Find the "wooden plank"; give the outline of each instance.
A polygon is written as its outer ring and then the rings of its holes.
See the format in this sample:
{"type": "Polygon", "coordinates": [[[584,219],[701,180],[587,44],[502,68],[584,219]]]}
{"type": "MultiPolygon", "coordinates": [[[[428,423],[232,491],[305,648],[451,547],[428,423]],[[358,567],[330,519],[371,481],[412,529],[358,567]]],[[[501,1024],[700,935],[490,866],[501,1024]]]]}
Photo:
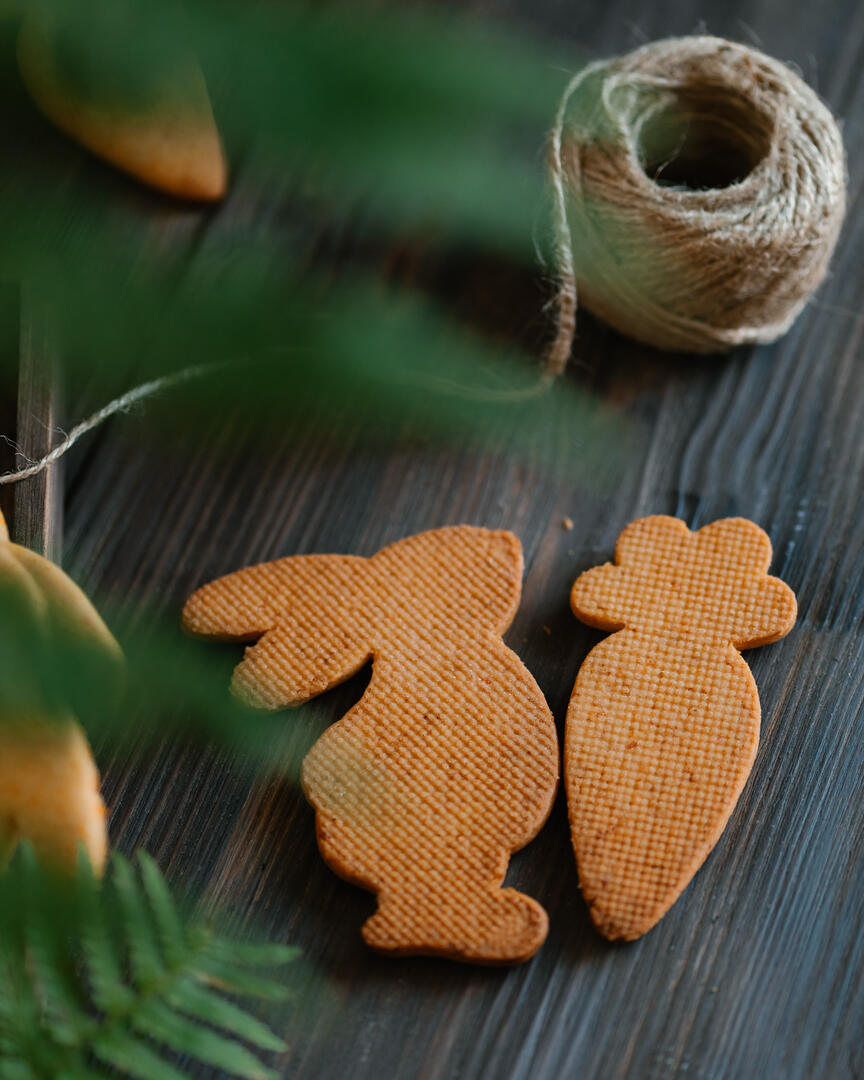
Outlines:
{"type": "MultiPolygon", "coordinates": [[[[33,295],[24,290],[20,311],[20,337],[16,437],[19,465],[38,460],[50,451],[58,439],[61,392],[61,369],[58,345],[49,314],[33,295]]],[[[63,463],[61,459],[36,476],[17,482],[14,495],[13,539],[19,543],[38,552],[59,563],[62,558],[63,491],[63,463]]]]}
{"type": "MultiPolygon", "coordinates": [[[[719,845],[669,915],[639,943],[613,946],[596,936],[581,898],[562,796],[541,835],[514,859],[508,881],[537,897],[550,912],[551,937],[533,962],[513,971],[491,971],[420,959],[388,961],[365,951],[358,932],[373,900],[331,874],[316,852],[313,817],[294,779],[303,748],[363,692],[357,680],[282,719],[293,736],[270,776],[255,781],[212,752],[169,745],[140,757],[101,755],[114,844],[126,851],[145,845],[174,880],[236,910],[255,931],[302,946],[305,958],[299,1003],[274,1009],[270,1020],[290,1041],[276,1068],[296,1080],[414,1079],[645,1080],[674,1077],[708,1080],[847,1080],[864,1075],[864,633],[864,486],[862,316],[864,205],[854,200],[830,280],[790,335],[777,345],[716,359],[666,357],[628,342],[585,317],[580,324],[581,367],[567,376],[617,412],[630,438],[615,482],[591,486],[582,472],[539,470],[514,455],[472,453],[456,445],[429,447],[408,439],[384,449],[364,445],[356,432],[308,434],[268,446],[214,415],[212,430],[192,432],[185,452],[131,444],[125,423],[112,426],[69,497],[71,571],[93,589],[111,590],[131,617],[152,617],[154,609],[175,625],[184,596],[204,580],[260,559],[315,550],[367,554],[409,532],[460,521],[516,530],[527,552],[523,601],[508,640],[535,675],[560,722],[579,664],[599,636],[575,621],[566,607],[569,584],[584,567],[610,558],[620,527],[645,512],[673,512],[695,526],[731,512],[751,516],[770,532],[776,551],[774,568],[800,595],[800,624],[785,641],[748,655],[763,703],[763,738],[753,775],[719,845]]],[[[860,79],[864,10],[847,0],[827,0],[817,7],[748,0],[709,12],[709,31],[752,40],[799,65],[845,120],[854,192],[864,169],[864,82],[860,79]]],[[[574,61],[624,51],[643,40],[695,30],[707,13],[697,0],[647,6],[643,0],[588,0],[579,6],[551,0],[485,0],[480,6],[513,25],[533,25],[572,45],[574,61]]],[[[489,296],[488,275],[479,259],[473,276],[463,254],[459,290],[447,303],[511,320],[507,300],[489,296]]],[[[589,471],[603,472],[609,448],[597,439],[579,450],[589,471]]],[[[231,243],[230,205],[212,224],[215,248],[231,243]]],[[[433,249],[430,278],[448,271],[433,249]]]]}

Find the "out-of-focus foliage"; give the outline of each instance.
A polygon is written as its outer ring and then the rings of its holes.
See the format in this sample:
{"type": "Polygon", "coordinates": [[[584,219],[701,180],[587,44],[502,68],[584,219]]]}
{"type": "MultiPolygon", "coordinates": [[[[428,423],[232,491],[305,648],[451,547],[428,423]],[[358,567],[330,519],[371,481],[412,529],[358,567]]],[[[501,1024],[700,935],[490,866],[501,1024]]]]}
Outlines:
{"type": "MultiPolygon", "coordinates": [[[[382,281],[378,270],[388,244],[422,236],[434,249],[453,245],[525,265],[534,263],[534,226],[544,207],[543,142],[563,76],[556,56],[530,39],[507,38],[487,25],[427,9],[383,5],[177,0],[6,0],[5,48],[0,49],[0,80],[8,92],[4,115],[18,145],[0,167],[0,269],[6,281],[19,281],[50,318],[72,385],[101,378],[114,394],[118,363],[142,379],[196,363],[230,361],[236,368],[197,384],[194,394],[212,409],[244,414],[276,429],[308,414],[308,402],[381,439],[410,423],[444,438],[501,447],[531,452],[582,479],[587,441],[613,458],[625,435],[617,422],[568,380],[544,389],[539,383],[537,359],[494,343],[456,321],[435,298],[382,281]],[[24,10],[43,24],[59,64],[77,93],[131,111],[166,92],[178,64],[193,56],[206,74],[234,178],[227,201],[216,209],[191,207],[111,182],[107,173],[73,168],[51,141],[14,75],[14,34],[24,10]],[[347,255],[328,255],[328,244],[353,235],[347,255]]],[[[185,431],[193,428],[198,416],[184,395],[176,405],[185,431]]]]}
{"type": "Polygon", "coordinates": [[[242,171],[244,153],[254,153],[256,168],[270,161],[284,170],[292,188],[328,208],[362,197],[365,209],[375,208],[385,225],[435,223],[460,239],[472,234],[495,246],[530,252],[531,236],[524,228],[535,208],[524,199],[539,196],[542,173],[534,156],[562,78],[548,46],[496,32],[493,27],[420,6],[223,0],[73,0],[7,0],[7,9],[38,13],[72,88],[94,101],[134,109],[143,101],[163,95],[183,57],[194,58],[204,69],[229,154],[242,171]]]}
{"type": "MultiPolygon", "coordinates": [[[[382,253],[396,241],[475,251],[515,264],[534,265],[534,226],[544,200],[543,140],[563,78],[558,60],[543,46],[429,9],[354,3],[282,3],[272,0],[7,0],[0,4],[0,133],[7,149],[0,164],[0,280],[20,289],[21,301],[59,344],[73,397],[86,381],[96,405],[128,386],[117,380],[118,367],[140,380],[201,363],[226,365],[166,400],[186,433],[223,415],[266,433],[293,424],[347,424],[381,441],[409,428],[480,447],[527,453],[594,484],[610,482],[595,463],[584,473],[582,449],[590,440],[612,467],[627,432],[570,382],[543,389],[535,360],[466,329],[433,296],[395,284],[381,272],[382,253]],[[233,188],[221,207],[185,206],[115,178],[46,126],[16,77],[15,39],[22,18],[39,21],[72,94],[130,114],[172,94],[176,73],[194,61],[205,75],[230,164],[233,188]]],[[[291,960],[290,948],[230,943],[199,921],[186,922],[152,861],[141,855],[136,869],[118,855],[101,887],[83,869],[74,882],[50,878],[23,845],[0,880],[0,1080],[90,1080],[119,1073],[148,1080],[178,1080],[185,1056],[241,1077],[274,1077],[259,1054],[281,1050],[281,1041],[222,992],[278,999],[287,990],[254,970],[291,960]]],[[[244,709],[226,691],[237,650],[204,649],[153,619],[123,628],[107,615],[127,654],[126,699],[117,701],[104,657],[74,639],[51,634],[0,580],[0,725],[76,715],[96,744],[148,746],[171,735],[213,744],[253,767],[295,776],[314,725],[244,709]]],[[[11,380],[16,356],[3,348],[0,375],[11,380]]]]}
{"type": "MultiPolygon", "coordinates": [[[[348,427],[380,442],[410,429],[475,446],[525,455],[595,488],[613,483],[620,452],[633,435],[570,379],[544,387],[534,361],[464,328],[430,296],[380,280],[374,259],[327,260],[318,253],[322,231],[362,232],[373,251],[406,234],[533,263],[532,224],[544,200],[541,146],[563,76],[555,57],[537,42],[502,35],[487,25],[417,6],[225,0],[6,0],[0,8],[0,127],[16,146],[0,163],[1,280],[20,284],[24,305],[35,304],[62,351],[71,398],[85,378],[96,405],[128,385],[116,380],[117,366],[141,379],[205,362],[213,373],[170,393],[160,405],[160,438],[169,437],[166,408],[187,436],[217,417],[245,421],[263,436],[293,426],[348,427]],[[234,190],[218,210],[183,205],[102,172],[47,128],[16,78],[14,41],[22,17],[40,22],[72,90],[109,108],[135,110],[170,90],[172,73],[192,56],[205,71],[234,175],[234,190]]],[[[225,669],[171,629],[135,629],[120,637],[129,657],[129,705],[118,705],[98,664],[75,641],[52,641],[18,614],[0,586],[0,724],[29,709],[47,717],[73,711],[95,739],[124,739],[131,723],[138,743],[173,720],[177,730],[238,749],[253,761],[290,724],[240,708],[227,696],[225,669]]]]}
{"type": "Polygon", "coordinates": [[[231,669],[240,657],[236,647],[209,648],[184,636],[177,625],[168,625],[156,615],[136,618],[134,625],[125,625],[121,619],[111,619],[125,650],[124,668],[91,641],[74,634],[49,634],[32,609],[21,603],[21,592],[5,585],[0,574],[0,741],[4,725],[15,731],[22,725],[64,723],[71,713],[79,720],[92,742],[114,751],[134,743],[136,751],[153,750],[169,738],[216,747],[251,772],[272,771],[293,780],[314,733],[307,731],[311,705],[297,731],[293,718],[243,707],[227,692],[231,669]]]}
{"type": "MultiPolygon", "coordinates": [[[[229,363],[159,404],[176,410],[176,427],[194,438],[196,425],[239,419],[263,435],[301,424],[344,425],[381,441],[409,428],[459,442],[533,456],[588,484],[612,484],[619,447],[633,436],[570,379],[543,388],[534,359],[465,328],[433,295],[393,282],[381,267],[393,242],[482,254],[523,268],[534,264],[534,227],[544,203],[543,143],[566,73],[548,47],[440,12],[396,4],[207,0],[0,0],[0,129],[6,149],[0,164],[0,280],[14,285],[60,345],[71,398],[86,384],[94,407],[129,386],[122,371],[142,380],[198,363],[229,363]],[[27,97],[16,74],[15,37],[22,17],[40,20],[69,87],[86,100],[133,112],[172,92],[173,74],[193,57],[205,74],[230,164],[232,189],[220,207],[189,207],[117,179],[51,131],[27,97]]],[[[231,1036],[268,1051],[279,1041],[214,989],[269,996],[277,987],[246,971],[247,962],[283,963],[289,952],[232,950],[205,928],[181,921],[153,864],[143,858],[136,873],[120,858],[102,891],[83,875],[72,887],[46,886],[24,850],[0,884],[0,1079],[96,1078],[113,1066],[149,1080],[181,1075],[150,1040],[248,1077],[272,1075],[231,1036]],[[222,1035],[196,1022],[204,1016],[226,1032],[222,1035]]],[[[192,735],[263,767],[295,772],[310,725],[244,709],[226,693],[236,650],[203,649],[150,619],[124,629],[106,614],[127,654],[127,700],[119,704],[106,693],[103,675],[75,641],[47,640],[38,623],[23,616],[0,583],[0,724],[33,709],[46,720],[69,709],[99,745],[192,735]]],[[[3,350],[0,365],[15,366],[14,350],[3,350]]]]}
{"type": "Polygon", "coordinates": [[[177,1063],[179,1055],[214,1065],[230,1075],[263,1080],[280,1075],[263,1064],[258,1053],[284,1050],[282,1039],[225,994],[280,1000],[292,994],[285,982],[261,973],[261,969],[280,967],[296,958],[296,950],[278,945],[258,945],[229,940],[201,921],[186,921],[153,860],[139,852],[136,869],[120,856],[113,858],[109,879],[100,886],[83,862],[74,881],[52,877],[36,863],[31,851],[23,846],[0,881],[0,1079],[5,1080],[93,1080],[118,1074],[145,1080],[180,1080],[185,1075],[177,1063]]]}

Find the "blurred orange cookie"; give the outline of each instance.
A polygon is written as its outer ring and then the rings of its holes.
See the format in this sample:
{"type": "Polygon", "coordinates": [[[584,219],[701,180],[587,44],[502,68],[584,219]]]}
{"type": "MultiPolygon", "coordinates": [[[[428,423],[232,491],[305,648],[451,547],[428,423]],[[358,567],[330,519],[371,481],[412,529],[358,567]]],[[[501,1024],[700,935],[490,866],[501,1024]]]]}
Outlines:
{"type": "Polygon", "coordinates": [[[30,16],[21,28],[17,54],[23,81],[40,110],[64,132],[97,155],[152,187],[182,198],[210,201],[222,198],[227,187],[227,169],[204,78],[196,61],[189,59],[180,65],[168,83],[136,105],[86,96],[64,73],[64,66],[58,58],[53,37],[37,15],[30,16]]]}
{"type": "Polygon", "coordinates": [[[317,812],[317,835],[323,857],[337,873],[377,894],[378,909],[362,929],[367,944],[383,952],[432,954],[481,963],[513,963],[529,959],[547,936],[547,914],[534,899],[502,885],[510,854],[534,838],[549,813],[559,777],[556,732],[548,706],[530,673],[501,639],[519,605],[523,563],[520,543],[513,534],[463,526],[424,532],[388,546],[370,558],[333,555],[296,556],[238,571],[201,588],[187,601],[182,620],[188,632],[220,640],[257,640],[235,671],[232,689],[251,705],[272,709],[299,704],[354,674],[372,658],[372,679],[361,700],[320,738],[303,762],[303,789],[317,812]]]}
{"type": "Polygon", "coordinates": [[[738,518],[717,521],[693,533],[675,517],[655,516],[632,522],[618,538],[615,562],[584,572],[573,585],[570,604],[576,616],[590,625],[617,633],[592,649],[578,673],[567,715],[564,768],[571,828],[582,890],[598,930],[609,938],[635,939],[647,931],[668,911],[718,840],[750,773],[759,741],[760,705],[755,679],[738,651],[776,641],[792,629],[797,612],[794,594],[782,581],[767,574],[773,552],[767,535],[752,522],[738,518]]]}
{"type": "MultiPolygon", "coordinates": [[[[99,793],[99,776],[85,737],[67,708],[35,704],[44,695],[28,693],[27,687],[4,686],[2,693],[0,724],[0,859],[6,859],[22,839],[29,841],[42,861],[62,870],[73,871],[81,848],[98,874],[102,870],[106,853],[106,812],[99,793]]],[[[44,644],[47,660],[70,641],[95,651],[108,662],[101,671],[115,676],[122,660],[118,645],[83,592],[54,563],[9,541],[5,523],[0,514],[0,597],[6,630],[28,651],[23,663],[17,666],[15,677],[22,685],[26,679],[43,681],[51,674],[39,666],[45,659],[31,655],[44,644]]],[[[109,694],[117,687],[104,687],[109,694]]]]}

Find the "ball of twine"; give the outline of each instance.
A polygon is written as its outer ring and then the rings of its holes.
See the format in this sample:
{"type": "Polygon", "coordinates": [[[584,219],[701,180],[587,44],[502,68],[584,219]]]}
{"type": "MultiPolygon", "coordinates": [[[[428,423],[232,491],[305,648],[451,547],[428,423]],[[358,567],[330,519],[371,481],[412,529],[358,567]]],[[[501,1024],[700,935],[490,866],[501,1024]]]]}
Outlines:
{"type": "Polygon", "coordinates": [[[788,329],[826,273],[845,210],[846,170],[842,138],[833,116],[811,88],[787,66],[751,48],[707,35],[656,41],[619,58],[590,65],[572,79],[561,102],[552,139],[551,156],[559,282],[557,335],[547,359],[547,371],[560,374],[567,362],[574,338],[577,302],[627,336],[662,349],[712,354],[740,344],[772,342],[788,329]]]}

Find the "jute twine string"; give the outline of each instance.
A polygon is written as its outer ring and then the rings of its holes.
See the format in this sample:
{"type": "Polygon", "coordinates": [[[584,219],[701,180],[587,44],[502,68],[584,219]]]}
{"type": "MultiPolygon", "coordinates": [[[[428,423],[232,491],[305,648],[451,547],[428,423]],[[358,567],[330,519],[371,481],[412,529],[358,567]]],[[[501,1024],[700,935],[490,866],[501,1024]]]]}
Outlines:
{"type": "Polygon", "coordinates": [[[553,376],[564,371],[574,342],[577,302],[624,334],[657,348],[700,353],[722,352],[735,345],[770,342],[786,332],[826,273],[846,208],[846,165],[841,135],[833,116],[811,88],[787,66],[749,47],[706,35],[653,42],[617,59],[590,64],[570,81],[560,104],[552,132],[550,162],[558,272],[557,331],[545,368],[553,376]]]}
{"type": "MultiPolygon", "coordinates": [[[[210,375],[231,366],[231,362],[194,365],[172,374],[142,383],[109,402],[71,428],[51,450],[39,459],[30,460],[14,440],[5,435],[0,435],[0,439],[10,445],[17,455],[29,462],[19,469],[0,473],[0,487],[37,476],[70,451],[80,439],[117,413],[127,412],[138,403],[163,393],[186,382],[210,375]]],[[[528,400],[544,392],[552,382],[552,376],[542,371],[540,377],[528,387],[500,390],[462,385],[449,380],[431,377],[427,379],[413,378],[409,380],[415,385],[443,394],[486,403],[516,403],[528,400]]]]}
{"type": "MultiPolygon", "coordinates": [[[[226,366],[222,364],[193,365],[176,373],[143,383],[109,402],[70,430],[60,442],[41,458],[31,462],[21,469],[0,474],[0,485],[6,485],[30,478],[39,474],[64,455],[85,435],[116,413],[127,411],[139,402],[189,381],[214,372],[226,366]]],[[[6,436],[0,436],[20,454],[20,448],[6,436]]]]}

